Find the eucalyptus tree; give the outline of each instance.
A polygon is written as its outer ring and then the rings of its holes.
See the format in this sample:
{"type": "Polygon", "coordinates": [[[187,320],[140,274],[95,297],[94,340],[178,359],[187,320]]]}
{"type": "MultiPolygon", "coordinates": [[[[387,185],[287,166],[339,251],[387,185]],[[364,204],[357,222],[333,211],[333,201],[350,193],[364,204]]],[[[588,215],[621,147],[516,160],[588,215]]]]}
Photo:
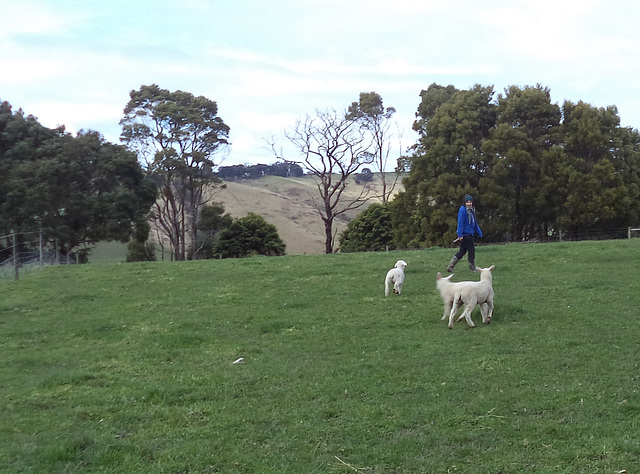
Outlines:
{"type": "Polygon", "coordinates": [[[324,223],[325,237],[325,254],[333,253],[335,240],[334,223],[336,218],[351,210],[359,208],[369,200],[369,190],[363,187],[354,195],[345,194],[351,176],[357,173],[362,166],[370,163],[376,158],[371,152],[371,143],[366,133],[355,118],[346,114],[339,114],[335,111],[317,111],[314,117],[307,115],[305,119],[298,121],[293,130],[287,131],[286,136],[302,156],[301,164],[309,173],[315,177],[319,200],[314,198],[315,207],[324,223]]]}
{"type": "Polygon", "coordinates": [[[388,186],[385,173],[391,152],[391,141],[393,137],[391,130],[392,123],[391,120],[396,111],[393,107],[384,108],[382,97],[375,92],[364,93],[360,93],[358,102],[353,102],[349,107],[347,113],[347,118],[357,120],[371,135],[373,160],[380,175],[382,186],[381,200],[384,202],[388,201],[396,186],[400,175],[395,165],[396,170],[395,179],[388,186]]]}
{"type": "Polygon", "coordinates": [[[153,221],[162,237],[169,242],[172,258],[182,260],[193,254],[200,210],[206,202],[205,192],[209,186],[218,182],[212,171],[217,164],[216,158],[228,150],[229,128],[218,115],[218,103],[202,96],[196,97],[190,93],[181,91],[171,92],[154,84],[131,92],[129,101],[124,111],[124,116],[120,123],[123,128],[121,139],[136,152],[146,167],[146,171],[160,186],[159,197],[154,206],[153,221]]]}

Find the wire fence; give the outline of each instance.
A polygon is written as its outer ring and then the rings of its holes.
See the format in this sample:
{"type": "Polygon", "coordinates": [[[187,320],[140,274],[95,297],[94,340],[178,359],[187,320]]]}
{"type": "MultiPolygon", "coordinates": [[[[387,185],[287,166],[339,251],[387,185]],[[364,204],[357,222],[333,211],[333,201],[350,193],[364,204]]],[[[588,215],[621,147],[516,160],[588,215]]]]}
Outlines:
{"type": "Polygon", "coordinates": [[[625,227],[601,229],[592,229],[572,231],[573,232],[565,231],[559,232],[553,237],[546,240],[546,242],[559,241],[574,241],[597,240],[605,240],[628,239],[640,237],[640,226],[634,227],[625,227]]]}
{"type": "MultiPolygon", "coordinates": [[[[34,270],[52,265],[69,264],[77,264],[78,253],[75,258],[60,253],[58,243],[54,240],[50,240],[41,232],[22,232],[0,236],[0,279],[18,278],[21,273],[34,270]]],[[[564,241],[605,240],[640,238],[640,226],[626,227],[562,233],[543,242],[564,241]]],[[[534,242],[542,242],[541,239],[534,242]]]]}
{"type": "Polygon", "coordinates": [[[72,264],[77,263],[75,259],[71,259],[68,255],[61,255],[56,241],[47,239],[45,235],[41,232],[22,232],[0,236],[0,278],[6,278],[13,277],[15,280],[19,278],[20,273],[44,267],[44,266],[62,264],[72,264]]]}
{"type": "Polygon", "coordinates": [[[637,227],[629,227],[613,228],[598,230],[592,230],[578,231],[572,234],[568,233],[562,236],[561,240],[602,240],[625,239],[630,239],[640,237],[640,227],[636,226],[637,227]]]}

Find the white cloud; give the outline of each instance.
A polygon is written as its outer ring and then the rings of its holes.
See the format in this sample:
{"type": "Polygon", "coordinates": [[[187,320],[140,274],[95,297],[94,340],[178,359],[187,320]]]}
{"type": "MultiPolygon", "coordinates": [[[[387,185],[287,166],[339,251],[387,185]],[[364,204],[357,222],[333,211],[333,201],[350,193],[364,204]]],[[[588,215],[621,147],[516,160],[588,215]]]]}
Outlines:
{"type": "Polygon", "coordinates": [[[81,18],[76,11],[61,11],[49,4],[30,0],[22,0],[19,2],[7,2],[2,5],[2,28],[0,28],[0,42],[18,35],[30,34],[39,35],[48,35],[59,36],[72,25],[77,22],[81,18]]]}
{"type": "Polygon", "coordinates": [[[100,3],[59,0],[55,2],[24,0],[3,6],[3,27],[0,31],[0,69],[11,73],[0,75],[0,98],[39,117],[46,126],[66,125],[71,130],[94,128],[113,141],[119,140],[119,122],[130,91],[151,82],[171,90],[180,89],[218,101],[220,115],[231,127],[232,152],[227,161],[267,160],[263,138],[278,134],[317,108],[345,109],[361,92],[378,91],[387,106],[394,106],[406,142],[416,141],[411,126],[419,101],[419,92],[434,82],[466,89],[476,83],[495,86],[498,91],[511,84],[550,86],[553,101],[584,100],[596,106],[618,105],[623,124],[640,125],[640,107],[636,98],[636,79],[640,72],[640,34],[635,23],[640,14],[640,6],[630,1],[581,0],[494,1],[377,0],[355,1],[322,0],[310,3],[294,3],[284,0],[229,2],[223,3],[193,0],[178,3],[158,0],[150,10],[141,3],[112,0],[100,3]]]}

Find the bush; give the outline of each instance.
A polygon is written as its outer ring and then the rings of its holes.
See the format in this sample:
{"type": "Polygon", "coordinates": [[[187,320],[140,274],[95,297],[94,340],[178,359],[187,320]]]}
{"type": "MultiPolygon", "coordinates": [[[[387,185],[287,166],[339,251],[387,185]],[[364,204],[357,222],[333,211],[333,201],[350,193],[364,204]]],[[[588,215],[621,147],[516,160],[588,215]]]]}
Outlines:
{"type": "Polygon", "coordinates": [[[391,210],[388,203],[382,204],[373,204],[370,206],[348,224],[346,229],[340,235],[340,252],[364,252],[396,249],[393,237],[393,231],[391,225],[391,210]]]}
{"type": "Polygon", "coordinates": [[[143,242],[139,240],[134,239],[129,241],[127,245],[127,249],[126,262],[155,261],[156,261],[156,252],[155,245],[150,242],[143,242]]]}
{"type": "Polygon", "coordinates": [[[388,202],[383,204],[373,204],[351,221],[345,230],[340,234],[340,251],[345,252],[378,251],[395,249],[395,245],[392,231],[391,212],[388,202]]]}
{"type": "Polygon", "coordinates": [[[229,213],[225,213],[225,209],[223,205],[218,203],[206,205],[202,208],[197,224],[197,232],[195,250],[195,254],[188,257],[191,259],[210,259],[216,257],[215,250],[216,243],[222,231],[227,228],[233,223],[233,219],[229,213]]]}
{"type": "Polygon", "coordinates": [[[363,168],[361,173],[357,174],[356,174],[355,178],[356,184],[368,183],[369,182],[373,180],[374,176],[374,175],[369,168],[363,168]]]}
{"type": "Polygon", "coordinates": [[[266,222],[262,217],[254,213],[249,213],[246,217],[235,219],[229,227],[221,232],[220,237],[214,247],[214,255],[223,258],[236,258],[259,254],[269,256],[279,256],[285,254],[286,245],[279,236],[275,226],[266,222]]]}

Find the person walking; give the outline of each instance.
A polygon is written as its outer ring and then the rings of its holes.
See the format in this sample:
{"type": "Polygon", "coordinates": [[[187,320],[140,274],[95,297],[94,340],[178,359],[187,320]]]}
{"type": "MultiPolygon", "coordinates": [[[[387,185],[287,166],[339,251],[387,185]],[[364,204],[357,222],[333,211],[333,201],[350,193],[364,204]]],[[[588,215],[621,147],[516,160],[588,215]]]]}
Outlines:
{"type": "Polygon", "coordinates": [[[470,270],[475,272],[475,244],[474,240],[475,236],[484,237],[476,218],[473,196],[465,194],[461,207],[459,208],[457,222],[457,238],[454,243],[460,242],[460,247],[458,251],[453,257],[449,263],[447,271],[451,273],[459,260],[468,252],[468,259],[470,270]]]}

